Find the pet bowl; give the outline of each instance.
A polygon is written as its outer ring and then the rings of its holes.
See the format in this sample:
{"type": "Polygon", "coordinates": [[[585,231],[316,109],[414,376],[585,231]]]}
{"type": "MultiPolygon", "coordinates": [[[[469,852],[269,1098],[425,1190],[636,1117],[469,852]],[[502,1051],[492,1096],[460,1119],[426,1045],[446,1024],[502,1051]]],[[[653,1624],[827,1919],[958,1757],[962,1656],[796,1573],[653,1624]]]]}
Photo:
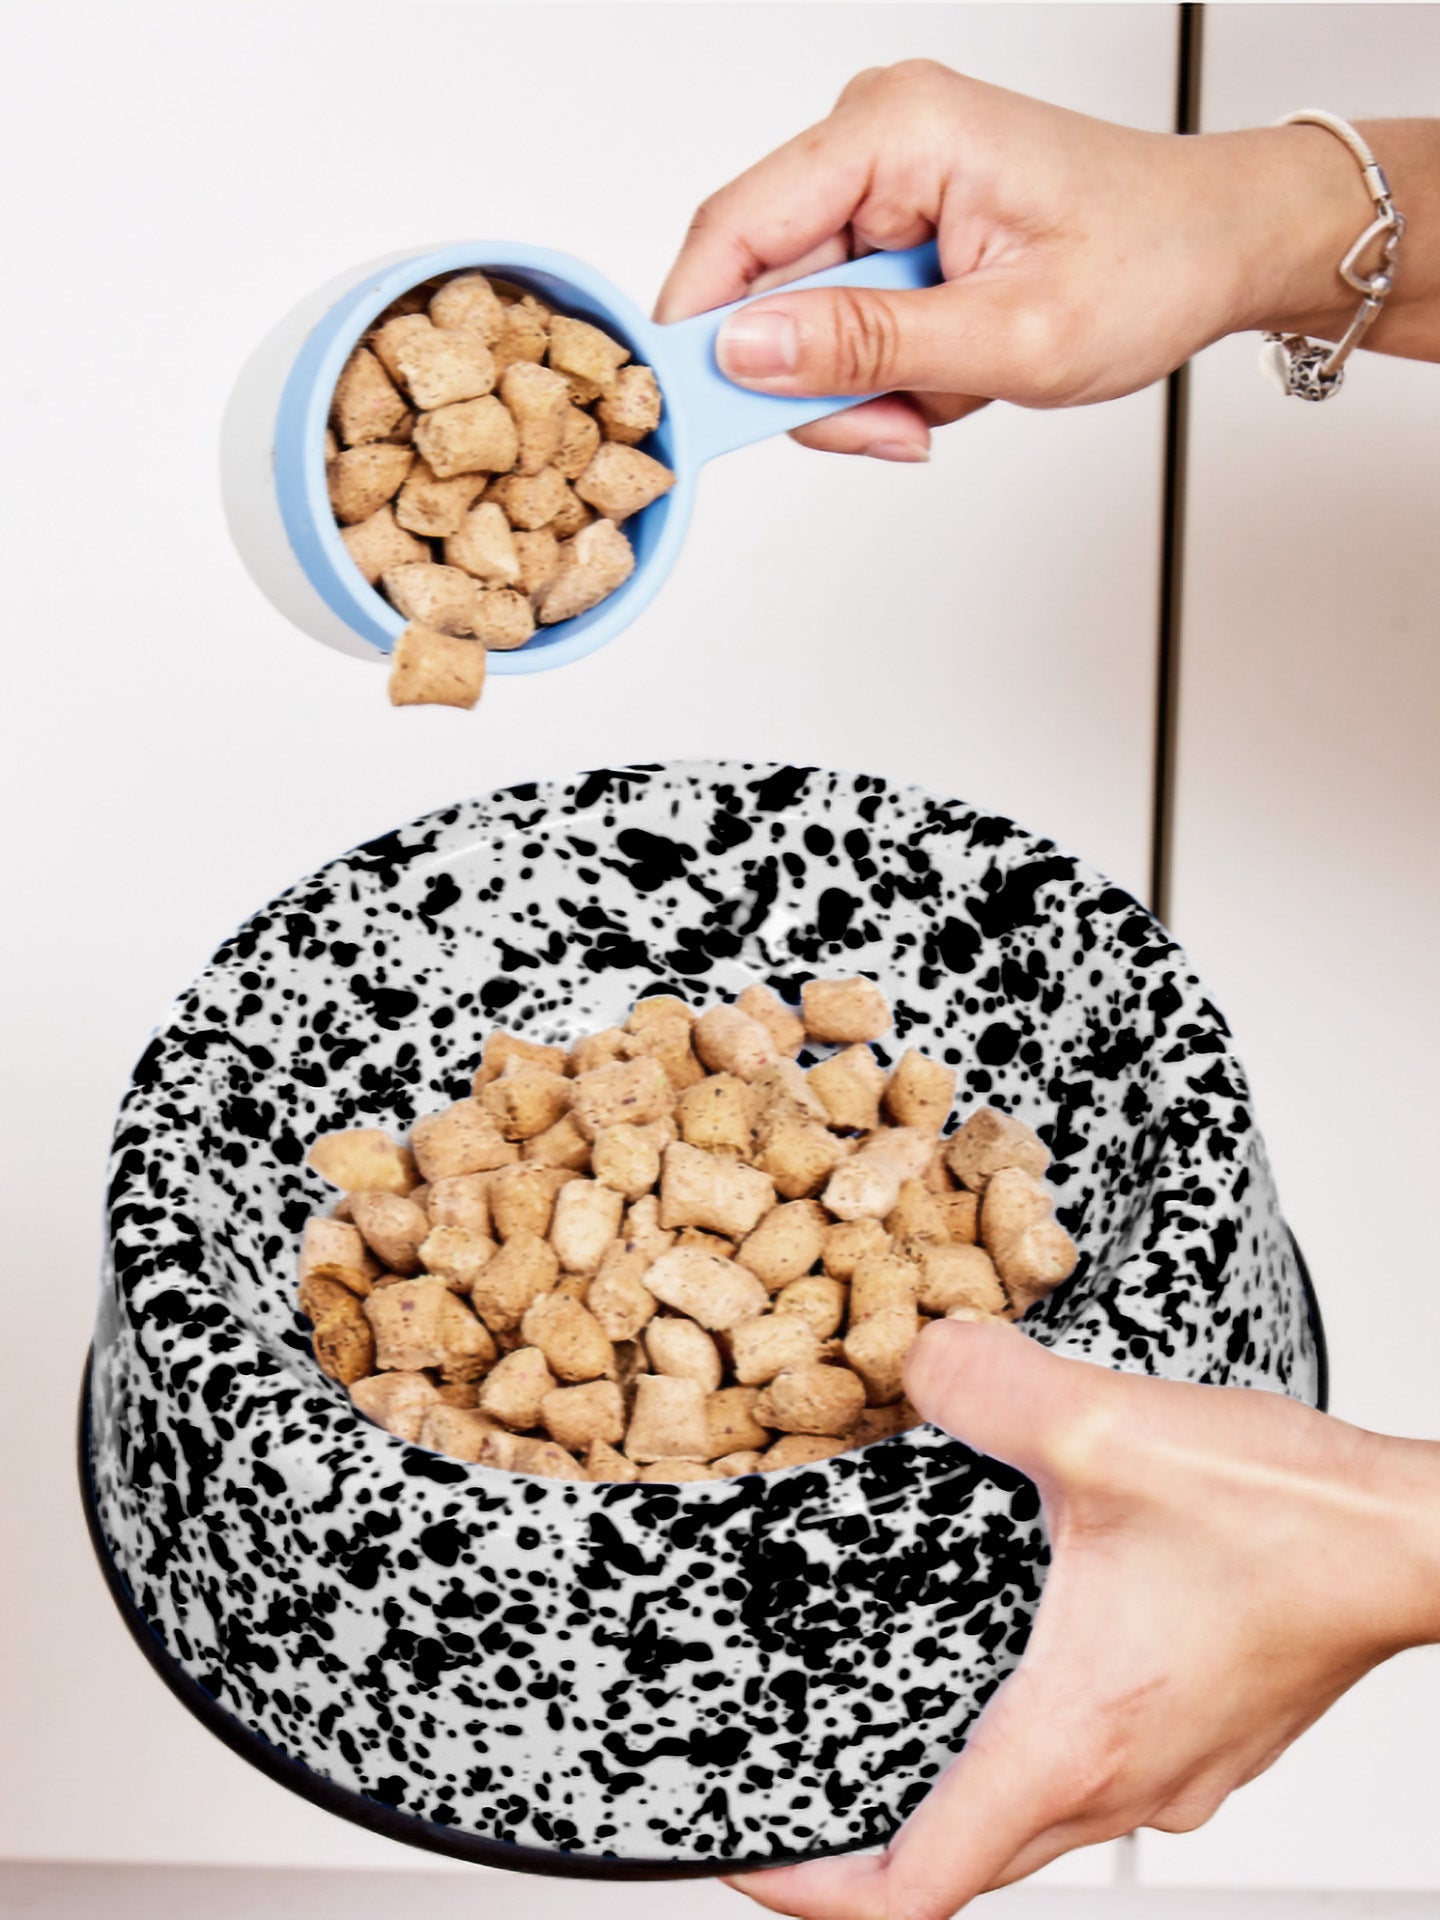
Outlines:
{"type": "MultiPolygon", "coordinates": [[[[279,610],[303,630],[343,651],[372,659],[389,654],[406,621],[363,577],[341,540],[328,497],[323,441],[335,383],[361,335],[395,299],[434,277],[477,269],[535,294],[562,311],[599,325],[654,369],[666,408],[660,424],[643,446],[677,472],[675,487],[625,525],[636,554],[636,569],[622,587],[590,611],[539,631],[522,649],[491,652],[486,669],[493,674],[532,673],[579,659],[616,637],[654,597],[680,550],[700,468],[711,458],[857,404],[855,398],[782,398],[739,388],[721,375],[715,362],[715,339],[723,322],[743,301],[665,326],[650,320],[599,272],[566,254],[513,242],[482,240],[373,262],[330,283],[285,318],[246,364],[229,403],[222,433],[222,486],[230,531],[251,576],[279,610]]],[[[835,285],[903,289],[934,285],[941,277],[936,244],[864,256],[794,282],[796,289],[835,285]]]]}
{"type": "Polygon", "coordinates": [[[174,1007],[137,1066],[114,1137],[106,1268],[82,1428],[82,1476],[96,1547],[126,1619],[165,1680],[233,1747],[313,1800],[401,1839],[472,1859],[561,1873],[702,1874],[882,1843],[925,1793],[1026,1643],[1047,1549],[1033,1487],[929,1427],[811,1466],[717,1483],[594,1486],[523,1478],[423,1451],[367,1423],[315,1365],[293,1295],[303,1221],[334,1198],[303,1160],[315,1132],[358,1124],[395,1126],[466,1092],[483,1033],[498,1021],[545,1040],[606,1026],[647,990],[708,999],[760,979],[790,997],[810,975],[862,971],[880,980],[896,1009],[896,1035],[958,1065],[961,1104],[993,1100],[1034,1120],[1052,1149],[1062,1217],[1082,1251],[1076,1276],[1027,1318],[1037,1340],[1115,1368],[1320,1397],[1318,1334],[1228,1030],[1176,946],[1133,899],[1046,841],[971,807],[861,775],[730,762],[609,770],[457,804],[362,847],[295,886],[241,927],[174,1007]]]}

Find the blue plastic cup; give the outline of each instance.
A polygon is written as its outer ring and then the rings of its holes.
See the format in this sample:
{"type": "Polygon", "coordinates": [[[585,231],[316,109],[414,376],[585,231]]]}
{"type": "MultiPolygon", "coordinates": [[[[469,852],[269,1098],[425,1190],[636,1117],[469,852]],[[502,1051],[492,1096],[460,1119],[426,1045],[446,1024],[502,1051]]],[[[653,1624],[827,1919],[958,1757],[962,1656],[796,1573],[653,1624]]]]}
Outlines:
{"type": "MultiPolygon", "coordinates": [[[[353,270],[292,313],[253,356],[231,399],[222,440],[225,502],[233,536],[256,582],[285,614],[316,637],[363,657],[390,652],[406,621],[361,575],[343,544],[328,498],[323,445],[334,384],[359,339],[380,313],[409,289],[438,276],[476,270],[527,290],[562,311],[593,322],[626,343],[636,361],[653,367],[663,396],[664,416],[645,447],[677,473],[674,488],[624,525],[636,553],[635,571],[621,588],[590,611],[538,632],[522,649],[491,653],[488,669],[494,674],[530,673],[565,664],[599,649],[632,622],[656,594],[680,549],[701,467],[713,457],[857,404],[856,397],[785,398],[749,392],[724,378],[715,361],[715,339],[724,320],[746,301],[667,326],[647,318],[620,290],[583,262],[547,249],[499,241],[459,243],[353,270]]],[[[933,286],[942,278],[934,242],[909,250],[871,254],[791,283],[797,288],[852,286],[898,290],[933,286]]]]}

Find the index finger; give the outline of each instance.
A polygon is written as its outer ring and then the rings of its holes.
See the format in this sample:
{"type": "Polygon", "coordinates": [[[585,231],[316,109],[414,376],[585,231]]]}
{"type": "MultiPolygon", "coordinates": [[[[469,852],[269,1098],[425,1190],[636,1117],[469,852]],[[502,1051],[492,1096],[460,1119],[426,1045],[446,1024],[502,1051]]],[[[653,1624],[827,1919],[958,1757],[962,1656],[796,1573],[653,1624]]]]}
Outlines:
{"type": "Polygon", "coordinates": [[[758,275],[796,262],[820,244],[842,234],[863,198],[870,178],[870,159],[863,149],[838,138],[829,119],[793,138],[702,203],[655,305],[655,319],[668,323],[742,298],[758,275]]]}

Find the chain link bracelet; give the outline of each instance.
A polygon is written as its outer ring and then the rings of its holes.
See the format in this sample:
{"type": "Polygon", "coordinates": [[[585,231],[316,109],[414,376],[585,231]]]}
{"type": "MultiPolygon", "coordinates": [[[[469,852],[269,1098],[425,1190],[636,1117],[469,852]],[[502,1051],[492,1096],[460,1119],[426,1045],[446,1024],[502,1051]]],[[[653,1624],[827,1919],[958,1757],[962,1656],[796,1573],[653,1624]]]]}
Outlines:
{"type": "Polygon", "coordinates": [[[1303,109],[1285,116],[1277,125],[1311,124],[1325,129],[1343,142],[1358,162],[1366,188],[1375,203],[1376,216],[1351,246],[1337,268],[1341,278],[1361,296],[1359,308],[1339,342],[1332,344],[1297,334],[1265,333],[1260,364],[1286,394],[1316,402],[1330,398],[1342,385],[1344,364],[1380,313],[1392,286],[1406,220],[1393,203],[1388,180],[1367,142],[1348,122],[1319,109],[1303,109]],[[1378,241],[1382,247],[1379,264],[1367,273],[1360,270],[1361,257],[1378,241]]]}

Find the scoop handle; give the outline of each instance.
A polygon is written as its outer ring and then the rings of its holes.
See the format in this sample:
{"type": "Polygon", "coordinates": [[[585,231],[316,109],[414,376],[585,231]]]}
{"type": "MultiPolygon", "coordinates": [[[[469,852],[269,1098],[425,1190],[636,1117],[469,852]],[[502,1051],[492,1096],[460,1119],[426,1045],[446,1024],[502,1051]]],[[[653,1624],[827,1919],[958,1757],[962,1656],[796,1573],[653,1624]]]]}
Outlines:
{"type": "MultiPolygon", "coordinates": [[[[860,403],[865,396],[785,397],[753,392],[735,385],[720,372],[715,355],[716,336],[727,317],[752,302],[748,298],[683,321],[653,328],[652,338],[663,390],[673,414],[684,418],[687,447],[697,466],[712,457],[781,433],[860,403]]],[[[910,249],[876,252],[769,290],[762,298],[815,288],[844,286],[891,290],[916,290],[938,285],[943,280],[936,242],[932,241],[910,249]]]]}

